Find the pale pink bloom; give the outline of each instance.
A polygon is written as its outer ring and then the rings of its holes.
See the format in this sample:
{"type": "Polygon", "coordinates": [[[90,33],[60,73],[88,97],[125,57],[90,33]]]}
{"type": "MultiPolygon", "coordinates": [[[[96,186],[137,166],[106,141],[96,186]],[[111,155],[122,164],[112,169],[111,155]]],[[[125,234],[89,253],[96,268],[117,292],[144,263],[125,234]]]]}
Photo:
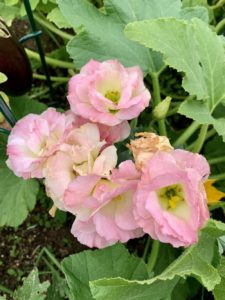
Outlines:
{"type": "Polygon", "coordinates": [[[109,146],[102,150],[102,148],[105,144],[105,140],[100,140],[100,135],[99,130],[96,124],[87,123],[79,127],[71,130],[64,142],[56,153],[48,159],[44,172],[46,190],[49,197],[51,197],[57,207],[63,210],[65,210],[62,200],[65,191],[71,181],[77,176],[83,176],[92,173],[97,174],[103,177],[107,177],[110,175],[110,171],[116,166],[117,158],[116,150],[115,146],[109,146]]]}
{"type": "Polygon", "coordinates": [[[172,150],[169,152],[158,152],[151,157],[145,165],[141,179],[138,186],[135,198],[135,217],[140,227],[154,239],[160,240],[162,242],[169,243],[176,247],[184,246],[185,247],[197,242],[198,238],[198,231],[205,223],[209,216],[206,199],[205,189],[203,184],[210,172],[208,163],[204,157],[198,154],[194,154],[183,150],[172,150]]]}
{"type": "MultiPolygon", "coordinates": [[[[99,123],[92,122],[93,123],[97,125],[99,129],[100,135],[100,139],[106,141],[106,145],[110,145],[124,140],[130,135],[130,127],[128,121],[124,121],[119,124],[114,126],[109,126],[99,123]]],[[[91,123],[91,122],[91,121],[80,116],[76,115],[75,115],[71,110],[66,112],[66,114],[71,116],[72,119],[73,117],[73,125],[74,127],[78,127],[87,123],[91,123]]]]}
{"type": "Polygon", "coordinates": [[[149,91],[145,88],[143,80],[143,75],[141,70],[138,66],[126,68],[116,60],[109,60],[101,63],[101,62],[91,60],[81,69],[80,74],[73,76],[69,82],[68,100],[70,104],[71,109],[74,113],[92,121],[112,126],[119,124],[125,120],[129,120],[136,117],[149,105],[150,97],[151,97],[149,91]]]}
{"type": "Polygon", "coordinates": [[[8,156],[7,165],[16,175],[25,179],[33,177],[42,178],[43,174],[42,172],[47,158],[52,155],[59,147],[65,138],[72,125],[72,118],[58,112],[53,108],[49,108],[40,115],[30,114],[18,121],[12,130],[8,139],[7,152],[8,156]]]}
{"type": "Polygon", "coordinates": [[[140,174],[136,169],[132,161],[126,161],[121,163],[118,169],[114,169],[110,179],[103,179],[99,176],[95,175],[79,176],[71,183],[65,193],[64,200],[66,209],[77,216],[72,228],[72,234],[82,243],[90,247],[95,247],[102,248],[120,241],[121,242],[126,242],[130,239],[142,236],[143,234],[142,230],[138,227],[133,215],[133,196],[136,189],[140,174]]]}

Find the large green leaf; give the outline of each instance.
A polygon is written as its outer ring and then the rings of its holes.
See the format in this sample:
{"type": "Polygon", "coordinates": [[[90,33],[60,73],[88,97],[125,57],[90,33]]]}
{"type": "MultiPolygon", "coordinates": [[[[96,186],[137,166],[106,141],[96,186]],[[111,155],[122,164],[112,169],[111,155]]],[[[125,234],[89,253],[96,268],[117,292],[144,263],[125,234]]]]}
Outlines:
{"type": "Polygon", "coordinates": [[[55,8],[48,13],[47,18],[50,21],[54,23],[57,27],[62,28],[71,28],[71,27],[68,23],[65,17],[63,16],[58,7],[55,8]]]}
{"type": "Polygon", "coordinates": [[[128,40],[123,33],[124,28],[127,23],[139,20],[162,18],[163,17],[178,17],[190,19],[194,16],[207,19],[207,10],[201,7],[181,10],[181,0],[143,0],[139,1],[133,0],[104,0],[104,12],[101,12],[89,2],[85,0],[58,0],[60,10],[72,27],[77,28],[84,25],[84,30],[80,30],[76,37],[69,42],[67,49],[76,66],[81,67],[91,58],[96,59],[101,61],[114,58],[118,59],[126,66],[139,65],[146,74],[148,71],[157,72],[163,65],[160,53],[154,52],[128,40]]]}
{"type": "Polygon", "coordinates": [[[24,279],[23,286],[21,287],[14,293],[13,298],[15,300],[42,300],[46,299],[46,293],[49,286],[49,281],[46,281],[42,283],[40,283],[38,276],[38,271],[39,270],[35,269],[28,275],[28,277],[24,279]]]}
{"type": "MultiPolygon", "coordinates": [[[[220,236],[224,234],[225,224],[214,220],[210,220],[205,228],[201,232],[199,242],[185,250],[182,255],[171,264],[164,272],[157,276],[148,280],[142,281],[126,280],[121,278],[103,279],[96,280],[91,282],[91,290],[94,296],[97,300],[101,300],[105,299],[110,300],[116,299],[125,300],[129,300],[134,299],[132,295],[135,295],[135,299],[142,300],[153,298],[157,300],[166,297],[165,290],[169,284],[174,284],[178,277],[185,278],[188,276],[193,276],[199,280],[209,291],[213,290],[216,285],[219,284],[221,279],[218,271],[214,265],[213,267],[214,260],[216,239],[220,236]]],[[[169,296],[169,290],[167,290],[168,294],[169,296]]]]}
{"type": "Polygon", "coordinates": [[[43,111],[47,109],[47,105],[45,105],[45,104],[29,98],[29,97],[25,95],[23,96],[10,98],[10,106],[13,113],[17,119],[19,119],[30,113],[39,114],[43,112],[43,111]]]}
{"type": "Polygon", "coordinates": [[[62,263],[63,271],[65,273],[69,287],[73,296],[72,300],[90,300],[94,298],[92,298],[89,286],[89,281],[98,279],[100,278],[121,277],[132,280],[132,279],[143,280],[148,278],[148,273],[144,262],[140,259],[129,254],[127,250],[123,245],[118,244],[101,250],[89,251],[85,251],[81,253],[69,256],[68,258],[64,259],[62,263]]]}
{"type": "Polygon", "coordinates": [[[18,15],[19,11],[19,8],[17,7],[12,6],[11,8],[11,6],[7,6],[4,2],[3,0],[0,0],[0,8],[1,16],[4,20],[8,26],[11,26],[11,24],[14,18],[18,15]]]}
{"type": "Polygon", "coordinates": [[[25,180],[14,175],[11,170],[9,170],[5,163],[6,157],[5,150],[6,144],[6,139],[1,136],[0,143],[0,213],[0,227],[5,225],[15,227],[19,226],[26,218],[29,212],[34,208],[39,188],[39,184],[35,179],[25,180]]]}
{"type": "Polygon", "coordinates": [[[178,112],[197,121],[201,124],[213,124],[218,133],[224,136],[225,123],[225,119],[218,119],[213,118],[213,112],[218,105],[225,100],[225,68],[224,51],[222,39],[215,34],[205,23],[198,19],[194,19],[190,22],[169,18],[171,19],[162,19],[137,22],[127,25],[125,32],[129,38],[162,53],[165,63],[170,66],[185,74],[182,85],[189,94],[195,96],[197,100],[201,100],[196,105],[195,101],[187,101],[182,104],[178,112]]]}
{"type": "Polygon", "coordinates": [[[37,181],[33,179],[27,180],[17,177],[5,166],[0,165],[0,212],[1,210],[0,219],[0,227],[5,225],[15,227],[19,226],[26,218],[29,212],[34,208],[39,188],[39,185],[37,181]]]}
{"type": "Polygon", "coordinates": [[[220,265],[218,269],[218,270],[221,277],[221,282],[215,288],[213,292],[213,294],[215,298],[215,300],[223,300],[225,295],[225,257],[223,257],[222,256],[220,265]]]}

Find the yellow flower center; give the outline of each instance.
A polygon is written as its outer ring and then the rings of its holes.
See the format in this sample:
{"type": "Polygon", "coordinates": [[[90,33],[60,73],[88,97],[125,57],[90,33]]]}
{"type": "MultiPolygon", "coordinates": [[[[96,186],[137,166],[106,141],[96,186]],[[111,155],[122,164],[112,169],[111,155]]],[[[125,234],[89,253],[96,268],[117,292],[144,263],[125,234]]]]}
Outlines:
{"type": "Polygon", "coordinates": [[[107,91],[104,96],[108,99],[112,101],[113,103],[117,105],[120,99],[120,95],[121,96],[119,91],[115,91],[112,90],[108,91],[107,91]]]}
{"type": "Polygon", "coordinates": [[[157,191],[157,195],[159,200],[159,202],[162,208],[166,210],[172,210],[176,209],[179,205],[185,202],[184,195],[184,193],[182,185],[178,184],[172,184],[174,185],[167,186],[162,188],[157,191]]]}

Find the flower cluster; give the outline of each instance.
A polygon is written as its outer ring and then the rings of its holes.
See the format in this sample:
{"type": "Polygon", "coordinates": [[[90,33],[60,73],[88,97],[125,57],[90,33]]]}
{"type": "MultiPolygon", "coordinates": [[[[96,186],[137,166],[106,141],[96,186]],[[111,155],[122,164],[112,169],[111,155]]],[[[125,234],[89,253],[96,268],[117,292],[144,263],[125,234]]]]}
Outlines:
{"type": "Polygon", "coordinates": [[[150,95],[143,82],[143,75],[139,67],[124,68],[118,61],[112,60],[101,63],[92,60],[80,70],[80,74],[73,76],[69,82],[68,100],[70,105],[70,110],[62,114],[51,108],[39,115],[30,114],[17,122],[9,137],[7,151],[8,156],[7,165],[17,175],[25,179],[34,178],[43,178],[47,194],[53,200],[56,207],[69,212],[76,216],[71,232],[82,243],[90,247],[102,248],[117,242],[126,242],[130,239],[139,237],[146,233],[155,239],[171,244],[175,247],[186,246],[196,242],[198,237],[198,231],[209,217],[204,186],[204,182],[209,174],[208,162],[200,155],[181,150],[174,150],[166,137],[160,137],[151,133],[138,133],[138,139],[131,141],[129,147],[134,156],[134,161],[128,160],[121,163],[117,166],[117,152],[114,144],[127,138],[130,133],[129,120],[136,117],[149,105],[150,95]]]}

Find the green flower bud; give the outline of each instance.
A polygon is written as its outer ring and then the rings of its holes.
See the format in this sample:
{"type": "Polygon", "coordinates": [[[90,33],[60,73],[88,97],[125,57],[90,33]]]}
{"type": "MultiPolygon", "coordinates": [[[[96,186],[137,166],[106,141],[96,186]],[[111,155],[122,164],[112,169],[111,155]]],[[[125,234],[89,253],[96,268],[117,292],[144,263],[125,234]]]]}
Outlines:
{"type": "Polygon", "coordinates": [[[168,112],[172,98],[168,96],[169,97],[167,97],[162,101],[153,109],[153,114],[152,112],[154,119],[159,120],[164,119],[166,116],[168,112]]]}

